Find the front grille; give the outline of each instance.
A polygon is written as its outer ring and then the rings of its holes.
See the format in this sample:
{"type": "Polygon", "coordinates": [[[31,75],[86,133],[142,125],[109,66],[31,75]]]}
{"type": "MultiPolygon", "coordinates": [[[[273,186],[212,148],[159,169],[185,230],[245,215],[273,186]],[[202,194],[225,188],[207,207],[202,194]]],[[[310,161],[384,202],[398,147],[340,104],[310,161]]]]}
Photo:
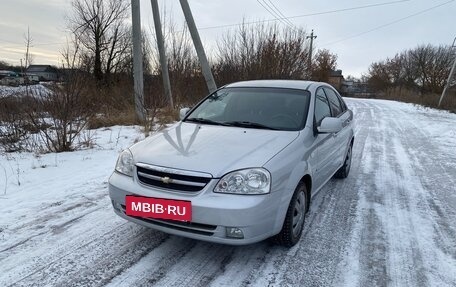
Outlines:
{"type": "MultiPolygon", "coordinates": [[[[139,217],[133,216],[128,216],[154,225],[170,228],[181,231],[189,232],[201,235],[212,236],[217,226],[213,225],[204,224],[191,222],[184,222],[171,220],[157,219],[139,217]]],[[[125,205],[121,205],[123,210],[121,211],[126,215],[125,209],[126,209],[125,205]]]]}
{"type": "Polygon", "coordinates": [[[211,179],[210,177],[197,176],[184,174],[182,172],[176,173],[164,171],[143,165],[137,165],[137,175],[140,182],[147,185],[176,191],[180,191],[195,192],[202,190],[211,179]]]}

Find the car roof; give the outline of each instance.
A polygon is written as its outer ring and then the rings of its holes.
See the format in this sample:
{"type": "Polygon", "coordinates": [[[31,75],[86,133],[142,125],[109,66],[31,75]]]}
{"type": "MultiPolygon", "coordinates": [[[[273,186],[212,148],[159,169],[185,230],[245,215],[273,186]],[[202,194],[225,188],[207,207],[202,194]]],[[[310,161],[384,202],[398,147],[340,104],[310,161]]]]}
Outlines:
{"type": "Polygon", "coordinates": [[[314,81],[292,80],[254,80],[250,81],[244,81],[232,83],[225,86],[229,88],[236,87],[257,87],[280,88],[287,88],[304,90],[308,90],[311,85],[316,83],[323,84],[323,83],[314,82],[314,81]]]}

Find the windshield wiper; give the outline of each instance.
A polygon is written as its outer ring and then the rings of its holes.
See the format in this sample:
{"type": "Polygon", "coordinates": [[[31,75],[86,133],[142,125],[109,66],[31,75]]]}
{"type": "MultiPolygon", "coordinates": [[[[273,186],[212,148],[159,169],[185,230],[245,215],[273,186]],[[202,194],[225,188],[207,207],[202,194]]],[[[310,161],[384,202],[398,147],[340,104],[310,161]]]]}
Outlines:
{"type": "Polygon", "coordinates": [[[258,123],[246,121],[233,121],[229,122],[224,122],[224,124],[232,126],[250,128],[266,129],[271,130],[277,130],[279,129],[275,128],[258,123]]]}
{"type": "Polygon", "coordinates": [[[223,125],[225,126],[226,124],[222,122],[219,122],[208,119],[202,118],[188,118],[184,121],[188,122],[192,122],[205,124],[214,125],[223,125]]]}

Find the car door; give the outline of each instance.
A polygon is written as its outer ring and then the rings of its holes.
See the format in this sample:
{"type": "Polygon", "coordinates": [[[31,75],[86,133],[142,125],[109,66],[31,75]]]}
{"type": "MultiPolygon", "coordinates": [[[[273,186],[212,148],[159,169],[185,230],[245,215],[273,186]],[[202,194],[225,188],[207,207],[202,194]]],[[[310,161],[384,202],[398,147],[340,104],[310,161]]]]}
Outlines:
{"type": "MultiPolygon", "coordinates": [[[[335,143],[335,138],[333,134],[327,133],[318,133],[315,140],[317,157],[315,161],[315,167],[314,182],[317,189],[329,179],[333,172],[334,165],[333,160],[335,156],[335,151],[334,147],[335,143]]],[[[314,112],[314,122],[315,128],[319,127],[323,119],[332,115],[329,101],[322,87],[321,87],[316,90],[314,112]]]]}
{"type": "Polygon", "coordinates": [[[323,87],[324,90],[330,104],[332,117],[337,117],[343,120],[343,129],[339,132],[334,135],[334,149],[335,149],[332,168],[334,172],[342,165],[345,158],[345,154],[350,140],[349,124],[352,118],[351,112],[347,109],[340,96],[336,91],[329,87],[323,87]]]}

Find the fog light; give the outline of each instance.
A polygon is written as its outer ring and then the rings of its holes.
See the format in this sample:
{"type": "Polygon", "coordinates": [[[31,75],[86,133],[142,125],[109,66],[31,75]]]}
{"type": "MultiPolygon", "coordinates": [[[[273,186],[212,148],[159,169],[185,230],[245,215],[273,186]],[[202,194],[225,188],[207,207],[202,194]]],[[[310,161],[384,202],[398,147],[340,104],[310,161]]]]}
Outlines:
{"type": "Polygon", "coordinates": [[[122,207],[121,204],[112,200],[112,204],[114,208],[115,209],[120,212],[122,211],[122,207]]]}
{"type": "Polygon", "coordinates": [[[238,228],[234,227],[227,227],[226,230],[226,236],[232,238],[241,239],[245,238],[244,237],[242,230],[238,228]]]}

